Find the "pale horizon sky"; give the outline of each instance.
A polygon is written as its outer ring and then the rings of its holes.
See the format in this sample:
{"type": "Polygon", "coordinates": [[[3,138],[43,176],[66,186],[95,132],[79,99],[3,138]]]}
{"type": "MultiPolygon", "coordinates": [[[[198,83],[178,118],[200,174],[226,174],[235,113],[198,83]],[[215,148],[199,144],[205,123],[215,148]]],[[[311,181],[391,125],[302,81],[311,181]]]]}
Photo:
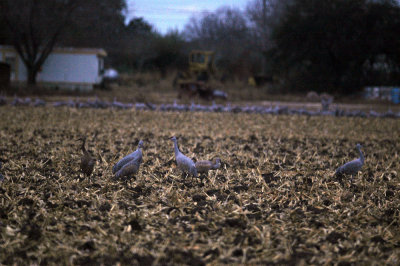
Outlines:
{"type": "Polygon", "coordinates": [[[184,29],[184,27],[192,16],[198,13],[207,12],[212,12],[223,6],[227,6],[235,8],[244,9],[249,1],[250,0],[219,0],[221,1],[209,0],[198,1],[190,0],[178,0],[174,1],[158,0],[127,0],[128,8],[128,18],[130,19],[134,17],[142,17],[147,21],[154,26],[157,31],[163,34],[167,33],[170,30],[174,30],[178,29],[180,31],[184,29]]]}

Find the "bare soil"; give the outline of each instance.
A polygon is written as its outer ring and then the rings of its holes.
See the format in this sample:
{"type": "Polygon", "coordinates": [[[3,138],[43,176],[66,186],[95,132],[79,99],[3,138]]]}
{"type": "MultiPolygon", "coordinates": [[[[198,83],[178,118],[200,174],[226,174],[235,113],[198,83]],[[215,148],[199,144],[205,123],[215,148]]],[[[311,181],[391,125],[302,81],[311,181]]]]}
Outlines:
{"type": "Polygon", "coordinates": [[[399,119],[385,119],[333,117],[279,116],[251,114],[193,113],[178,113],[106,109],[42,108],[2,106],[0,110],[0,159],[3,163],[2,173],[6,178],[0,185],[0,264],[142,264],[188,264],[193,265],[216,264],[394,264],[399,264],[400,256],[400,200],[399,119]],[[223,167],[200,178],[185,177],[176,169],[172,142],[167,138],[176,135],[182,152],[196,161],[221,157],[223,167]],[[135,149],[140,138],[144,140],[143,163],[137,175],[127,180],[114,180],[111,170],[114,163],[135,149]],[[365,165],[352,184],[348,177],[336,178],[333,173],[338,166],[358,156],[355,150],[356,143],[361,143],[366,157],[365,165]],[[86,178],[79,172],[80,154],[78,137],[87,135],[88,148],[97,160],[94,172],[90,178],[86,178]]]}

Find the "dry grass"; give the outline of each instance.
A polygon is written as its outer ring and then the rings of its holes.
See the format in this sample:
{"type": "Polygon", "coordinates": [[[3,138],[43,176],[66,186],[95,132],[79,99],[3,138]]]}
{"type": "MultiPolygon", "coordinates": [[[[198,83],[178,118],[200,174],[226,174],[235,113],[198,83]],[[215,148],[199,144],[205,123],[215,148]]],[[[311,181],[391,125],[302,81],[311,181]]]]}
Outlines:
{"type": "Polygon", "coordinates": [[[86,109],[82,110],[58,108],[15,108],[7,106],[0,108],[0,160],[4,162],[2,172],[7,179],[0,185],[0,250],[0,264],[117,264],[216,264],[299,263],[316,264],[333,263],[384,264],[399,264],[400,254],[399,181],[400,121],[391,119],[375,119],[204,113],[166,113],[86,109]],[[183,153],[198,160],[219,157],[223,160],[222,168],[209,174],[208,178],[196,179],[182,177],[175,167],[172,142],[166,138],[177,135],[183,153]],[[135,149],[139,139],[145,140],[144,161],[136,178],[129,181],[112,179],[111,166],[121,157],[135,149]],[[333,177],[334,170],[342,163],[357,156],[354,147],[357,142],[362,142],[366,156],[366,164],[352,185],[347,179],[339,180],[333,177]],[[98,160],[92,179],[84,179],[79,172],[80,153],[77,138],[86,133],[89,149],[98,160]]]}

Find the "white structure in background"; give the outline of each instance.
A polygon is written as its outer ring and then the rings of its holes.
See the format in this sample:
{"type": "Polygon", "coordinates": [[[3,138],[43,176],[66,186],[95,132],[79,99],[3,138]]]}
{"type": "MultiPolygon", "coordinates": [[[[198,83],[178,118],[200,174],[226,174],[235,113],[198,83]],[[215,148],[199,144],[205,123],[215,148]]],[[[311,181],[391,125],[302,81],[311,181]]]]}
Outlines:
{"type": "Polygon", "coordinates": [[[397,87],[383,86],[377,86],[375,87],[365,87],[364,90],[364,97],[367,99],[376,99],[392,101],[394,103],[398,104],[399,102],[399,88],[397,87]]]}
{"type": "Polygon", "coordinates": [[[111,80],[115,80],[118,79],[119,76],[118,71],[112,68],[108,68],[110,69],[105,69],[103,77],[111,80]]]}
{"type": "MultiPolygon", "coordinates": [[[[69,89],[92,90],[94,85],[98,85],[102,82],[104,67],[104,59],[107,55],[106,51],[102,49],[78,48],[58,48],[56,47],[46,60],[37,76],[37,83],[41,85],[69,89]]],[[[11,67],[11,82],[26,82],[28,77],[27,70],[21,58],[12,46],[6,46],[0,45],[0,61],[8,63],[11,67]]]]}

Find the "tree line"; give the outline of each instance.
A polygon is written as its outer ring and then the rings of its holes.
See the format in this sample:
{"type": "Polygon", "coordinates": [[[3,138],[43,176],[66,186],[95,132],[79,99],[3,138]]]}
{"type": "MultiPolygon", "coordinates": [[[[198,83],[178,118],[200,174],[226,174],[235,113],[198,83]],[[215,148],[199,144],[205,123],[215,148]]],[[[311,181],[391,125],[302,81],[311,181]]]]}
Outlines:
{"type": "Polygon", "coordinates": [[[353,93],[368,85],[400,85],[400,4],[396,0],[250,0],[244,10],[227,7],[222,7],[212,12],[207,12],[191,17],[182,31],[171,31],[166,34],[161,34],[143,18],[135,17],[128,21],[127,6],[125,0],[0,0],[0,43],[13,45],[27,66],[29,77],[28,83],[35,84],[36,75],[48,55],[55,46],[98,47],[105,48],[109,55],[106,63],[123,71],[159,71],[163,76],[172,70],[187,68],[187,55],[191,49],[215,50],[217,68],[229,76],[244,80],[253,75],[271,76],[280,90],[293,91],[307,91],[311,90],[330,92],[353,93]]]}

